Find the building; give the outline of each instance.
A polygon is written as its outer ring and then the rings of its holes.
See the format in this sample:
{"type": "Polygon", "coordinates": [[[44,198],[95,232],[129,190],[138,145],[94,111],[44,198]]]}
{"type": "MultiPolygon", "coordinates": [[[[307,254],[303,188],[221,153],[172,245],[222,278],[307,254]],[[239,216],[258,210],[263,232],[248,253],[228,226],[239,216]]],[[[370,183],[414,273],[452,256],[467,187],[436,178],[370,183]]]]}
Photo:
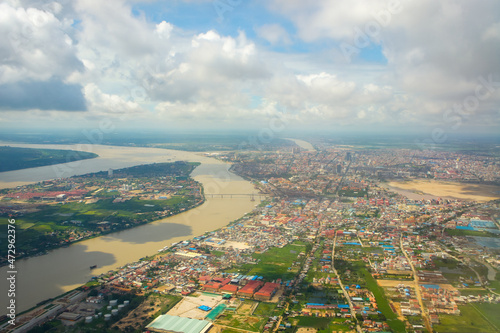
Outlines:
{"type": "Polygon", "coordinates": [[[249,281],[244,287],[240,289],[237,293],[238,296],[251,297],[252,297],[257,290],[261,287],[263,283],[261,281],[253,280],[254,281],[249,281]]]}
{"type": "Polygon", "coordinates": [[[236,294],[236,293],[238,290],[238,286],[230,284],[228,284],[219,289],[220,292],[231,294],[236,294]]]}
{"type": "Polygon", "coordinates": [[[267,282],[259,291],[255,293],[254,297],[258,300],[264,301],[269,300],[274,296],[275,292],[279,289],[280,285],[276,283],[273,283],[267,282]]]}
{"type": "Polygon", "coordinates": [[[166,332],[177,333],[205,333],[211,328],[213,324],[206,320],[202,320],[166,315],[161,315],[154,320],[145,327],[152,332],[158,332],[162,333],[166,332]]]}

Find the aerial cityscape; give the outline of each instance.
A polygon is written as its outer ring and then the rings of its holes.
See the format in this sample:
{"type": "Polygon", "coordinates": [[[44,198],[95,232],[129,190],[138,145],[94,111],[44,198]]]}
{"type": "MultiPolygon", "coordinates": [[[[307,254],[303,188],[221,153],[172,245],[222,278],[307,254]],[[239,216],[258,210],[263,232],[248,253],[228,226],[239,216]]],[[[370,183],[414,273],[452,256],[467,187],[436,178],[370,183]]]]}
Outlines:
{"type": "Polygon", "coordinates": [[[0,132],[0,332],[65,332],[244,333],[256,332],[314,333],[339,332],[478,333],[500,332],[500,5],[497,1],[324,0],[311,3],[280,0],[69,1],[7,0],[0,3],[0,132]]]}

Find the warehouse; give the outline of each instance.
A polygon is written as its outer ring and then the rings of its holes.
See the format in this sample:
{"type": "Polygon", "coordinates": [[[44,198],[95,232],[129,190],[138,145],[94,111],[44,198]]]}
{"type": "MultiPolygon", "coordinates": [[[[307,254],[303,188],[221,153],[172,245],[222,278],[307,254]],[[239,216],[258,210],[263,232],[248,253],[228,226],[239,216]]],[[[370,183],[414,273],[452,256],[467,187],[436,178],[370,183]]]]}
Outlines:
{"type": "Polygon", "coordinates": [[[212,323],[208,321],[204,320],[200,320],[175,316],[165,315],[161,315],[152,322],[145,327],[152,332],[156,332],[189,333],[205,333],[212,327],[212,323]]]}

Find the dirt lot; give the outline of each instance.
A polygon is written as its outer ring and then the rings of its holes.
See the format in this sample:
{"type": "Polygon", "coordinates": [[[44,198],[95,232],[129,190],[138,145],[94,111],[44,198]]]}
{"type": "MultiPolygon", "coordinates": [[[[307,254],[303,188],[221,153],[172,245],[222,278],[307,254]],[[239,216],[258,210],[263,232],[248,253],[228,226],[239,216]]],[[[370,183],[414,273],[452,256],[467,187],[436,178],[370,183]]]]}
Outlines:
{"type": "Polygon", "coordinates": [[[253,310],[255,308],[255,304],[253,303],[244,302],[238,309],[237,312],[239,314],[250,314],[253,310]]]}
{"type": "Polygon", "coordinates": [[[313,328],[299,328],[297,331],[297,333],[313,333],[317,332],[317,330],[313,328]]]}
{"type": "Polygon", "coordinates": [[[440,287],[449,291],[457,291],[458,289],[452,285],[450,284],[439,284],[440,287]]]}
{"type": "MultiPolygon", "coordinates": [[[[414,287],[414,281],[409,281],[389,280],[384,280],[380,279],[382,280],[377,280],[378,285],[382,287],[396,287],[400,284],[403,284],[412,287],[414,287]]],[[[450,284],[438,284],[441,288],[452,291],[456,291],[458,289],[456,288],[450,284]]]]}
{"type": "Polygon", "coordinates": [[[422,193],[444,198],[455,198],[485,202],[491,200],[499,199],[499,186],[478,184],[463,184],[452,182],[429,180],[412,180],[414,181],[398,182],[390,182],[388,186],[400,193],[406,195],[411,198],[419,199],[423,197],[422,193]]]}
{"type": "Polygon", "coordinates": [[[244,243],[240,242],[231,241],[227,241],[222,244],[217,244],[217,242],[223,240],[221,239],[212,238],[213,241],[211,242],[205,242],[205,244],[218,248],[227,248],[231,247],[237,249],[241,249],[239,250],[251,248],[252,247],[244,243]]]}
{"type": "Polygon", "coordinates": [[[214,308],[222,302],[222,296],[217,296],[201,294],[197,297],[191,297],[193,296],[186,297],[167,313],[168,315],[177,316],[187,317],[197,319],[203,319],[209,312],[198,309],[199,306],[204,305],[214,308]]]}
{"type": "Polygon", "coordinates": [[[414,282],[413,281],[409,281],[391,280],[376,280],[380,287],[396,287],[400,284],[408,285],[410,286],[414,286],[414,282]]]}

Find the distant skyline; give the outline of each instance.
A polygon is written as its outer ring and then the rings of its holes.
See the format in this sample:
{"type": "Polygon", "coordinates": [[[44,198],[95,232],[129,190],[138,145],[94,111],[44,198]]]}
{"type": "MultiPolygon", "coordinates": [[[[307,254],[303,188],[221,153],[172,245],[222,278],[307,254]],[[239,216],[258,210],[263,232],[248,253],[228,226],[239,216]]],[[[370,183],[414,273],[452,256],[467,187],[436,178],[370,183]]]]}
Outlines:
{"type": "Polygon", "coordinates": [[[180,0],[164,1],[142,0],[64,0],[51,2],[40,0],[4,0],[0,5],[0,105],[0,129],[96,128],[104,120],[109,121],[117,131],[177,129],[206,130],[271,128],[284,133],[300,129],[312,131],[421,133],[439,142],[444,136],[475,133],[499,134],[500,123],[500,2],[493,0],[475,1],[393,0],[318,0],[311,3],[298,0],[180,0]]]}

